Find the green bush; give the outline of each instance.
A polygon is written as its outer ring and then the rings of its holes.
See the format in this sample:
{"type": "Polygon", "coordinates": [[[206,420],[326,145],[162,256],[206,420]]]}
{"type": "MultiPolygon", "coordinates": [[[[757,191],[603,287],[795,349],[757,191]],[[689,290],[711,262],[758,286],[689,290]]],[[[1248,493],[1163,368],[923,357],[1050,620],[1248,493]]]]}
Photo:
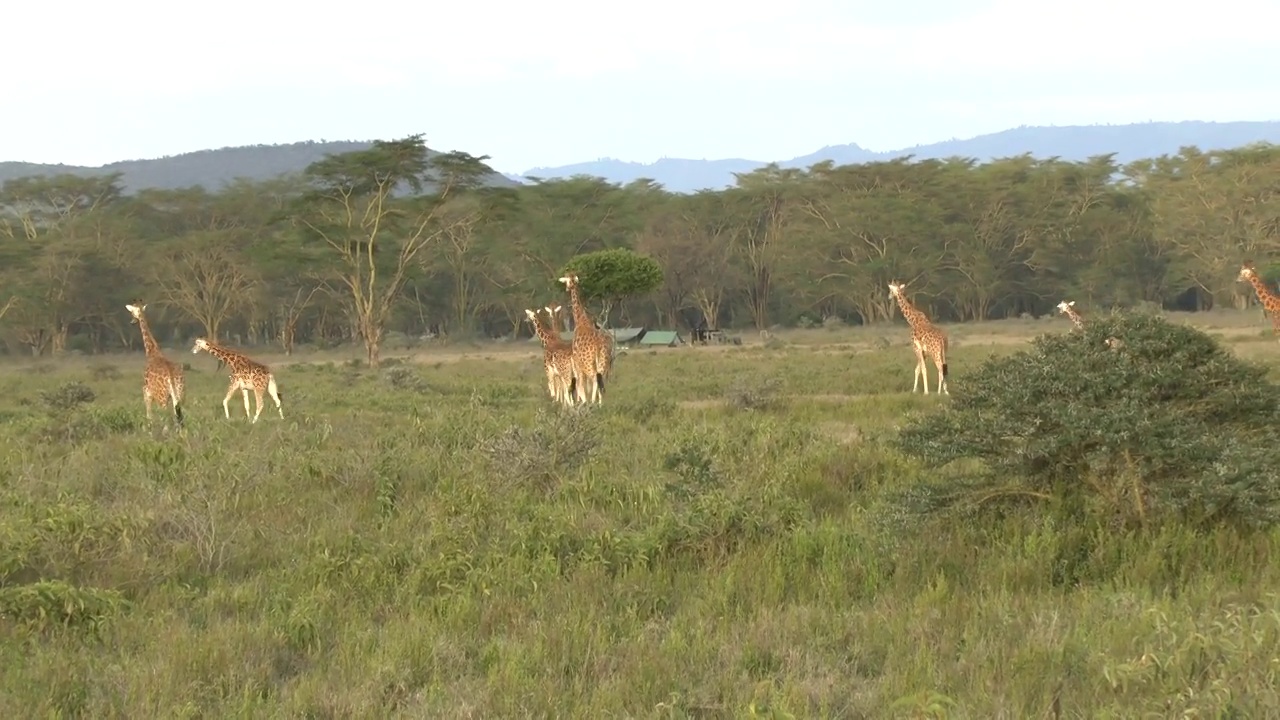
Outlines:
{"type": "Polygon", "coordinates": [[[954,401],[946,411],[914,420],[895,441],[901,451],[937,468],[952,465],[960,480],[916,489],[916,511],[984,507],[997,500],[1049,499],[1070,510],[1097,513],[1138,526],[1168,514],[1197,523],[1236,522],[1259,526],[1274,523],[1280,510],[1280,445],[1273,439],[1280,420],[1280,387],[1267,380],[1265,369],[1238,359],[1205,333],[1152,316],[1134,314],[1097,318],[1083,331],[1038,336],[1029,350],[989,361],[967,377],[955,381],[954,401]]]}

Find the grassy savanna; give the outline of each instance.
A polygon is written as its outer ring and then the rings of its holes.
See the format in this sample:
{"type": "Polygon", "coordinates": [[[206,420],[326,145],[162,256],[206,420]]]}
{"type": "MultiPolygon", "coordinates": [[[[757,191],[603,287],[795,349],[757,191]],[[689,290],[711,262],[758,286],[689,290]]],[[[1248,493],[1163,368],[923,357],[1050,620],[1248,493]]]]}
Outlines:
{"type": "MultiPolygon", "coordinates": [[[[183,345],[164,348],[170,359],[188,363],[187,426],[179,432],[142,421],[142,354],[10,363],[0,377],[0,494],[0,712],[5,717],[1071,717],[1262,716],[1280,706],[1280,571],[1275,530],[1199,529],[1168,523],[1136,530],[1064,523],[1035,506],[979,521],[919,521],[902,513],[894,495],[930,477],[887,443],[913,413],[937,412],[953,399],[909,394],[913,364],[906,326],[786,332],[738,347],[631,350],[620,357],[603,407],[572,410],[552,408],[536,347],[524,342],[400,352],[389,346],[380,370],[341,354],[255,355],[273,366],[284,395],[284,422],[269,410],[251,427],[234,397],[230,423],[221,417],[227,372],[183,345]]],[[[952,397],[965,393],[965,375],[990,356],[1015,352],[1037,333],[1069,331],[1066,319],[949,325],[952,397]]],[[[1280,375],[1280,348],[1257,311],[1176,315],[1280,375]]]]}

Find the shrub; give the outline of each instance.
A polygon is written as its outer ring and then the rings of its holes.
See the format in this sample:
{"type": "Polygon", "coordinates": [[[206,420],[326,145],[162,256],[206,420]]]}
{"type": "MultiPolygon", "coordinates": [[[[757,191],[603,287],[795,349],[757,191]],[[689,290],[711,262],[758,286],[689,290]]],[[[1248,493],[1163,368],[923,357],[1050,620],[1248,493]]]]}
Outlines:
{"type": "Polygon", "coordinates": [[[589,407],[565,410],[542,408],[538,410],[532,425],[512,424],[496,435],[482,439],[479,449],[488,460],[494,472],[508,483],[533,483],[544,487],[573,472],[586,461],[599,436],[599,422],[589,407]]]}
{"type": "Polygon", "coordinates": [[[1149,315],[1129,314],[1095,319],[1084,331],[1039,336],[1028,350],[988,362],[956,384],[958,390],[946,411],[912,421],[895,440],[900,450],[937,468],[964,459],[961,482],[916,489],[917,510],[984,506],[997,499],[1038,498],[1055,500],[1071,511],[1096,512],[1133,524],[1144,524],[1155,514],[1172,514],[1194,522],[1240,522],[1257,525],[1273,524],[1280,512],[1280,447],[1272,437],[1280,420],[1280,387],[1266,380],[1266,369],[1238,359],[1203,332],[1149,315]]]}

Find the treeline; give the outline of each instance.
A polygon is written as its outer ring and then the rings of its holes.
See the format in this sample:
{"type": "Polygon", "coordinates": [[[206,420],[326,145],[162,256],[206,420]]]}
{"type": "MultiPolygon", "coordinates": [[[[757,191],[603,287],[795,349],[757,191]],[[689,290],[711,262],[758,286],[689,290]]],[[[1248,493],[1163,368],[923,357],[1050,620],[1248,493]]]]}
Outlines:
{"type": "Polygon", "coordinates": [[[518,188],[491,188],[484,156],[428,152],[420,135],[313,162],[301,175],[262,182],[238,181],[215,193],[200,188],[122,193],[118,177],[54,176],[9,180],[0,191],[0,336],[11,353],[105,352],[139,344],[123,305],[143,301],[158,337],[174,343],[201,334],[248,345],[362,342],[375,360],[388,331],[418,337],[437,327],[452,335],[528,335],[523,309],[564,299],[556,274],[575,255],[623,247],[656,259],[665,275],[653,294],[630,298],[612,311],[612,322],[671,327],[753,327],[816,324],[831,316],[862,324],[895,317],[886,283],[903,279],[919,305],[939,321],[964,321],[1046,313],[1063,297],[1094,308],[1152,303],[1187,310],[1248,303],[1252,290],[1234,281],[1242,259],[1252,259],[1271,280],[1280,239],[1280,148],[1269,144],[1209,153],[1186,147],[1179,154],[1118,166],[1109,154],[1080,163],[1017,157],[981,164],[964,158],[786,169],[771,166],[739,176],[735,188],[675,195],[644,179],[620,187],[589,176],[539,182],[518,188]]]}

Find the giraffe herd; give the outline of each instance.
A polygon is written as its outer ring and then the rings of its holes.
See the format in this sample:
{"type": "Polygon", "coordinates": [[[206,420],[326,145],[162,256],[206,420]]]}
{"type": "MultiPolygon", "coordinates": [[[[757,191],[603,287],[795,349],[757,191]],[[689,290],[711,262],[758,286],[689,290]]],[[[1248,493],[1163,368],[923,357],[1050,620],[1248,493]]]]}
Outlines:
{"type": "MultiPolygon", "coordinates": [[[[578,275],[570,273],[558,279],[569,293],[574,335],[571,342],[561,339],[563,306],[557,305],[524,311],[544,349],[543,359],[548,393],[554,402],[568,406],[602,403],[614,359],[613,335],[599,328],[581,299],[578,275]]],[[[224,417],[230,418],[229,402],[238,389],[242,394],[246,415],[255,424],[264,408],[264,394],[272,399],[283,420],[282,397],[270,367],[204,338],[198,338],[191,351],[196,354],[203,350],[230,368],[230,385],[223,401],[224,417]],[[249,390],[255,393],[256,412],[250,412],[249,390]]],[[[178,425],[182,425],[185,382],[182,366],[164,357],[144,316],[145,304],[131,304],[126,307],[141,331],[146,359],[143,381],[143,397],[147,420],[152,418],[152,406],[170,408],[178,425]]],[[[908,299],[904,282],[889,282],[889,291],[911,329],[912,346],[916,359],[912,393],[923,384],[923,394],[929,394],[927,360],[931,360],[937,372],[937,394],[948,394],[948,336],[908,299]]],[[[1244,262],[1236,280],[1251,283],[1276,333],[1280,333],[1280,296],[1268,289],[1251,262],[1244,262]]],[[[1088,322],[1075,307],[1075,301],[1062,300],[1056,308],[1070,320],[1076,331],[1083,330],[1088,322]]],[[[1114,350],[1123,346],[1123,341],[1112,336],[1105,343],[1114,350]]]]}
{"type": "Polygon", "coordinates": [[[562,327],[558,319],[562,306],[546,306],[540,310],[526,309],[526,314],[544,348],[544,366],[550,395],[556,402],[568,406],[602,403],[607,382],[612,370],[614,344],[612,334],[599,328],[582,301],[578,276],[570,272],[557,280],[566,287],[570,297],[570,310],[573,317],[574,335],[571,342],[562,341],[560,334],[562,327]],[[547,317],[544,324],[540,312],[545,312],[547,317]]]}
{"type": "MultiPolygon", "coordinates": [[[[153,403],[161,407],[171,406],[176,425],[181,426],[184,420],[182,405],[185,392],[184,367],[164,356],[153,336],[145,317],[146,304],[130,304],[125,307],[139,326],[143,341],[146,360],[144,374],[143,395],[147,421],[151,420],[153,403]]],[[[265,391],[272,398],[282,419],[281,395],[271,370],[265,365],[203,338],[198,338],[192,349],[193,354],[203,350],[227,365],[231,373],[231,384],[223,403],[225,416],[230,419],[228,402],[238,388],[242,393],[246,415],[256,424],[264,405],[263,396],[265,391]],[[256,396],[257,412],[250,416],[249,390],[253,390],[256,396]]]]}
{"type": "MultiPolygon", "coordinates": [[[[891,297],[896,300],[912,331],[912,344],[916,357],[916,366],[912,390],[914,394],[923,377],[923,393],[929,394],[926,358],[933,360],[938,374],[938,394],[949,394],[946,383],[948,367],[946,355],[948,343],[947,336],[943,331],[932,324],[928,317],[905,297],[905,284],[896,281],[889,283],[891,297]]],[[[1267,315],[1271,318],[1274,332],[1280,333],[1280,296],[1269,290],[1251,262],[1244,262],[1237,278],[1237,282],[1249,282],[1253,287],[1267,315]]],[[[1075,331],[1084,330],[1087,321],[1075,307],[1075,301],[1063,300],[1057,306],[1057,310],[1071,321],[1075,331]]],[[[1108,337],[1104,343],[1113,350],[1119,350],[1125,346],[1122,338],[1108,337]]]]}

